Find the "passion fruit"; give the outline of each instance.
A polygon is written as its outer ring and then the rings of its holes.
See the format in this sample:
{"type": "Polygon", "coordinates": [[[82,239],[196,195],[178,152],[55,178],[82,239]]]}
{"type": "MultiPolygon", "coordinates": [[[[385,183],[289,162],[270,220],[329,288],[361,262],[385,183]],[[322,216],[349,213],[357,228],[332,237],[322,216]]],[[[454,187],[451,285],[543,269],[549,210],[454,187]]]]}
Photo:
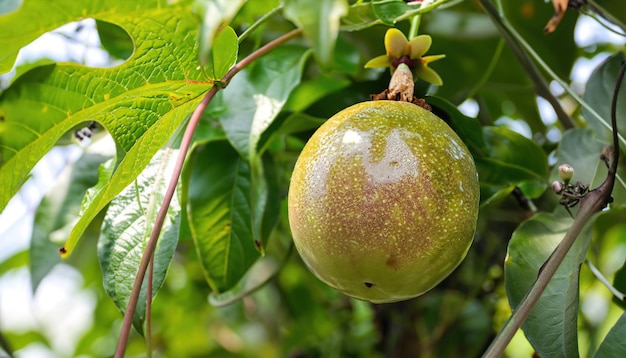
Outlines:
{"type": "Polygon", "coordinates": [[[431,112],[412,103],[393,101],[371,101],[354,105],[339,112],[322,125],[309,140],[296,162],[289,191],[289,220],[295,246],[303,260],[314,274],[325,283],[350,296],[375,303],[395,302],[419,296],[434,287],[451,273],[465,257],[471,245],[475,233],[479,202],[479,183],[473,158],[461,140],[447,124],[431,112]]]}

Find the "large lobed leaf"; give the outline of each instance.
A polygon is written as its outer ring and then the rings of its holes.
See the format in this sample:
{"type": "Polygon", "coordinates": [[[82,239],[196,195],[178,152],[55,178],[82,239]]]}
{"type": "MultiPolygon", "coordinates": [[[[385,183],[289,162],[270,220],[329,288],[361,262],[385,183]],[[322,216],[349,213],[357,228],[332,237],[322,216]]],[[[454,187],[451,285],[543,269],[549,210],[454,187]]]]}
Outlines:
{"type": "MultiPolygon", "coordinates": [[[[125,187],[139,174],[156,152],[166,144],[174,132],[197,104],[202,96],[212,85],[211,81],[203,82],[205,76],[198,67],[197,29],[199,24],[196,16],[184,5],[167,6],[158,1],[143,1],[139,2],[117,1],[104,2],[92,1],[79,3],[68,1],[50,2],[33,0],[25,2],[20,10],[0,18],[0,53],[5,64],[12,64],[13,53],[40,34],[70,21],[90,17],[117,24],[127,31],[135,44],[134,54],[123,65],[108,69],[96,69],[74,64],[61,64],[38,67],[21,76],[0,97],[0,188],[0,209],[4,207],[19,188],[36,162],[48,151],[63,134],[81,122],[95,120],[108,130],[115,140],[118,148],[118,160],[115,171],[84,204],[81,216],[64,247],[68,255],[91,220],[125,187]],[[43,12],[50,16],[39,16],[43,12]]],[[[226,63],[234,61],[235,44],[221,54],[226,60],[220,62],[224,68],[226,63]]]]}
{"type": "MultiPolygon", "coordinates": [[[[103,274],[104,287],[107,293],[113,300],[122,313],[126,310],[138,267],[150,236],[176,161],[178,151],[168,148],[157,153],[142,173],[111,202],[104,220],[101,237],[98,243],[98,252],[103,274]]],[[[165,280],[165,276],[178,241],[181,207],[175,194],[169,207],[154,255],[154,272],[152,298],[154,297],[165,280]]],[[[146,275],[133,321],[135,328],[141,333],[145,314],[148,275],[146,275]]]]}

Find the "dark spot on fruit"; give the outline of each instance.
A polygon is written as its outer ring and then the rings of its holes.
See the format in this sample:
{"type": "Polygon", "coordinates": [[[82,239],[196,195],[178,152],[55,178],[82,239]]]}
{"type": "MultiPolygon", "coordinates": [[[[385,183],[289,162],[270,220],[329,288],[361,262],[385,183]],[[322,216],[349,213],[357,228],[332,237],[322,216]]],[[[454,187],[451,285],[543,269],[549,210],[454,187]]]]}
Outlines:
{"type": "Polygon", "coordinates": [[[58,250],[61,255],[63,255],[67,253],[67,251],[65,247],[60,247],[58,250]]]}
{"type": "Polygon", "coordinates": [[[392,256],[389,256],[385,263],[388,266],[396,270],[397,270],[397,263],[398,265],[397,259],[395,255],[390,255],[392,256]]]}
{"type": "Polygon", "coordinates": [[[367,282],[364,283],[366,287],[371,288],[373,285],[373,283],[367,282]]]}

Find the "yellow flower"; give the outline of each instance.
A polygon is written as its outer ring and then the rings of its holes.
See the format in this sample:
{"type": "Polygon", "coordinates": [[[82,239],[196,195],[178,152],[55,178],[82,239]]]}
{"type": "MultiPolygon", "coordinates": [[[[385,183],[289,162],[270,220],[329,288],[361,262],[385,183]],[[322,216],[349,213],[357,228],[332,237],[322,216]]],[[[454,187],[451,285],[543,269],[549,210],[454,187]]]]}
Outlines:
{"type": "Polygon", "coordinates": [[[430,63],[445,57],[445,55],[439,55],[423,56],[428,50],[433,42],[429,35],[420,35],[409,41],[402,32],[395,28],[390,28],[386,33],[384,42],[385,44],[386,54],[372,59],[365,64],[365,68],[378,68],[391,67],[392,74],[400,63],[404,63],[411,69],[415,80],[419,78],[436,85],[442,85],[441,77],[432,69],[427,65],[430,63]]]}

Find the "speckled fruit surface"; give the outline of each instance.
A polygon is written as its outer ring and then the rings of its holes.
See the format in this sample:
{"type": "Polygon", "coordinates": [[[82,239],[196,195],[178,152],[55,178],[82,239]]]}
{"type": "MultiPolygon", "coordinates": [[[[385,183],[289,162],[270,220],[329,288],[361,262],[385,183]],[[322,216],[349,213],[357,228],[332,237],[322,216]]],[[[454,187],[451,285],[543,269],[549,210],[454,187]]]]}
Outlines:
{"type": "Polygon", "coordinates": [[[429,111],[411,103],[391,101],[373,101],[354,105],[336,114],[316,131],[304,148],[294,168],[289,193],[289,219],[295,246],[306,264],[325,283],[350,296],[376,303],[393,302],[418,296],[429,290],[450,274],[463,260],[473,241],[479,207],[479,184],[473,159],[461,140],[447,124],[429,111]]]}

